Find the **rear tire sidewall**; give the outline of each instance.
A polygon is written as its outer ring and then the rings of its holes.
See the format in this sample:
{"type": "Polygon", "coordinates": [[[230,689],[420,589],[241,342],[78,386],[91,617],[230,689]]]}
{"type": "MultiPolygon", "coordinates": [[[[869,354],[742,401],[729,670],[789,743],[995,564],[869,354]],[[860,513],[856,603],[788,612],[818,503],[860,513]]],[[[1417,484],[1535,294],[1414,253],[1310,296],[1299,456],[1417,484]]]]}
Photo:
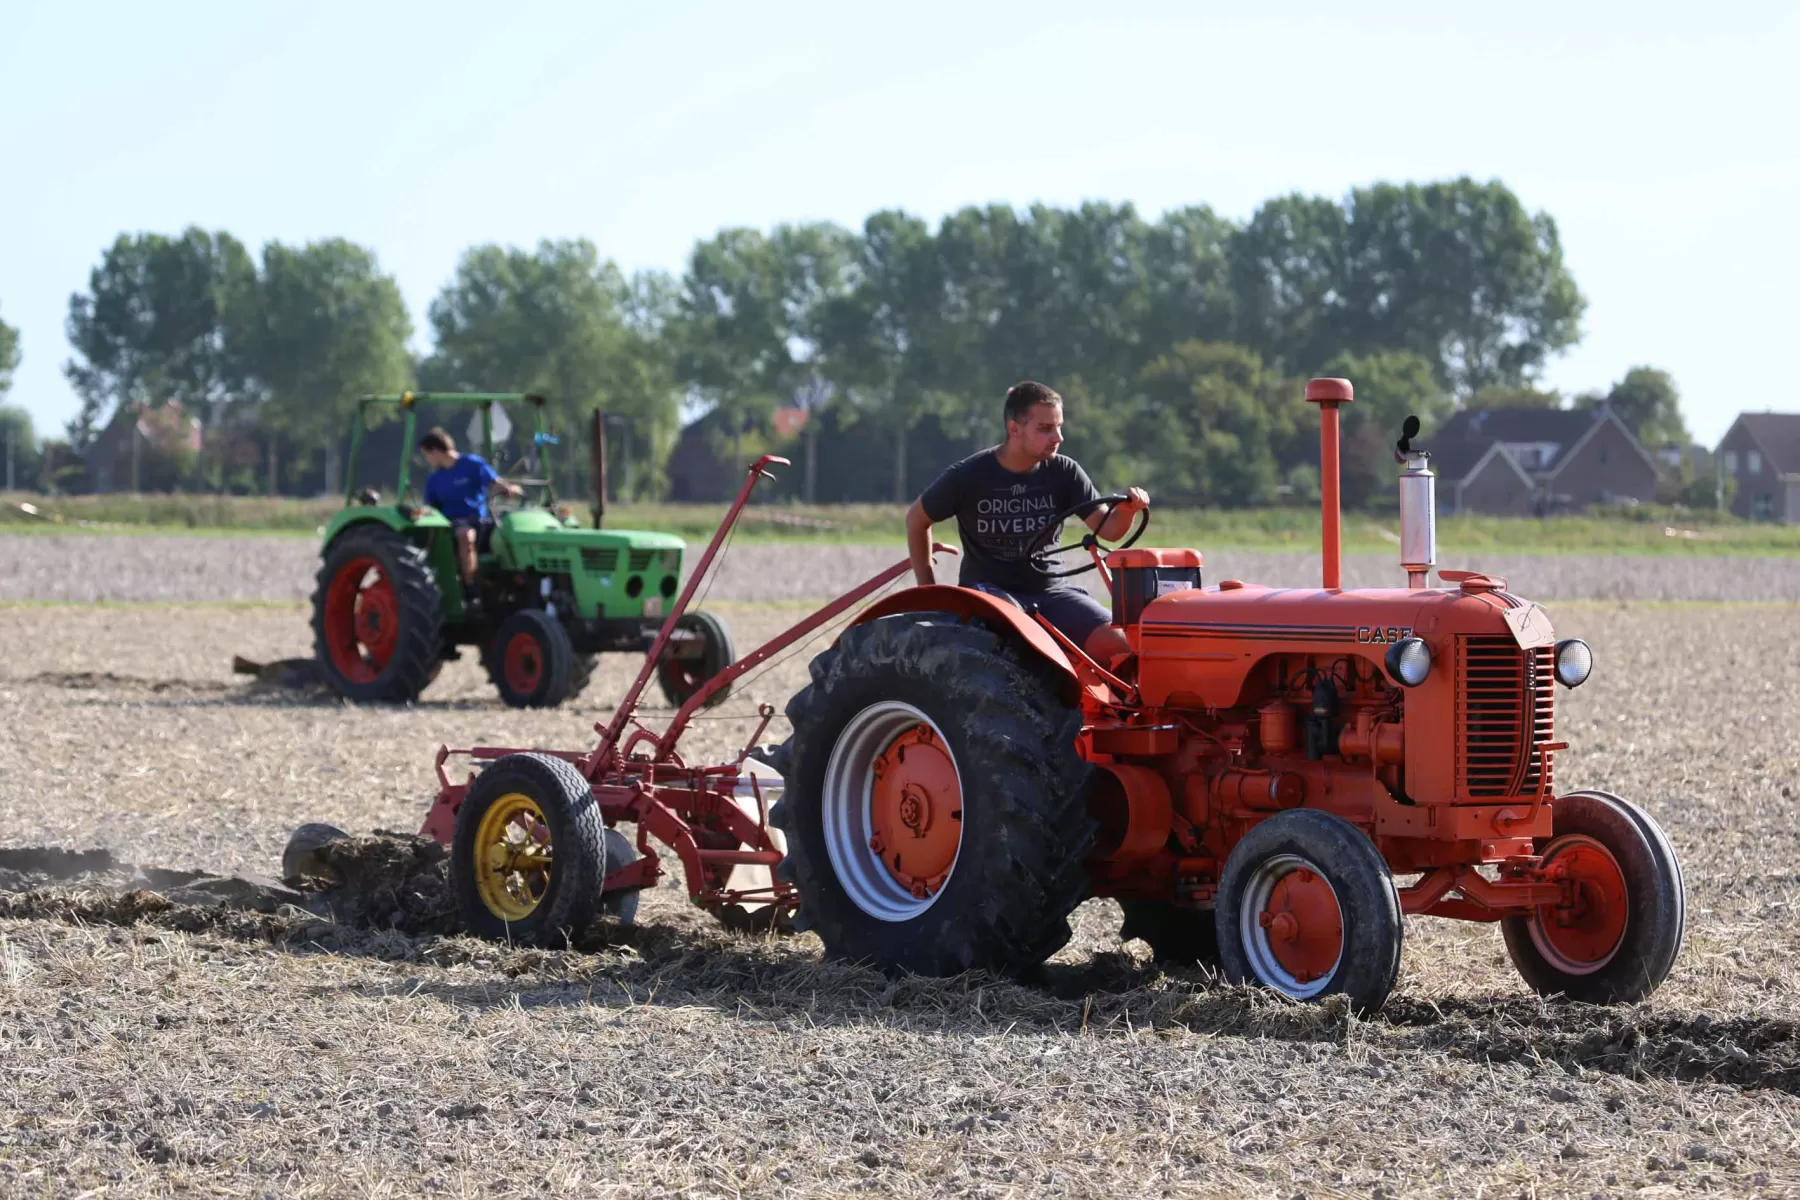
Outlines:
{"type": "Polygon", "coordinates": [[[337,695],[358,702],[412,702],[434,679],[441,661],[442,625],[442,597],[423,550],[384,525],[362,525],[343,530],[323,551],[313,602],[314,653],[322,677],[337,695]],[[333,658],[325,625],[327,598],[332,583],[351,560],[372,557],[393,588],[400,622],[390,660],[373,681],[353,681],[341,674],[333,658]]]}
{"type": "Polygon", "coordinates": [[[483,770],[469,789],[457,814],[451,849],[451,877],[466,930],[479,938],[547,948],[560,946],[590,923],[600,906],[602,883],[607,868],[605,826],[588,782],[567,762],[547,755],[517,754],[500,758],[483,770]],[[550,831],[553,863],[546,892],[534,911],[522,921],[509,922],[493,913],[481,897],[477,881],[480,848],[476,844],[481,820],[494,803],[510,793],[521,793],[536,802],[550,831]]]}
{"type": "Polygon", "coordinates": [[[906,614],[848,630],[839,646],[814,662],[814,685],[788,706],[796,731],[784,758],[791,771],[777,812],[789,843],[785,866],[801,895],[799,926],[819,934],[829,954],[922,974],[945,975],[976,967],[1009,972],[1035,967],[1069,939],[1068,915],[1086,894],[1087,878],[1080,864],[1094,833],[1083,802],[1089,770],[1075,750],[1080,714],[1061,705],[1047,683],[1007,654],[995,634],[934,614],[906,614]],[[839,738],[858,714],[884,701],[909,704],[936,726],[956,764],[961,792],[961,839],[950,874],[928,907],[903,921],[884,920],[862,909],[839,880],[830,852],[822,811],[826,772],[839,738]],[[1011,677],[1004,689],[946,686],[943,667],[964,650],[1011,677]],[[829,655],[856,655],[854,662],[820,667],[829,655]]]}
{"type": "Polygon", "coordinates": [[[1684,938],[1685,914],[1684,884],[1679,865],[1660,830],[1642,810],[1606,792],[1572,792],[1554,800],[1552,838],[1538,841],[1539,854],[1557,837],[1576,833],[1596,839],[1611,854],[1624,878],[1628,923],[1615,951],[1604,965],[1587,974],[1571,973],[1548,961],[1531,934],[1538,915],[1506,917],[1502,922],[1503,937],[1512,961],[1527,984],[1540,994],[1595,1004],[1632,1003],[1646,998],[1663,982],[1672,968],[1684,938]]]}
{"type": "Polygon", "coordinates": [[[1403,935],[1400,901],[1389,867],[1374,844],[1361,829],[1342,818],[1318,810],[1298,809],[1275,814],[1250,829],[1231,851],[1220,879],[1214,916],[1220,967],[1228,982],[1280,989],[1274,981],[1258,977],[1243,941],[1241,923],[1247,892],[1262,864],[1287,854],[1306,860],[1326,879],[1337,899],[1342,921],[1343,942],[1338,961],[1312,1000],[1343,993],[1358,1013],[1369,1014],[1380,1008],[1397,981],[1403,935]]]}

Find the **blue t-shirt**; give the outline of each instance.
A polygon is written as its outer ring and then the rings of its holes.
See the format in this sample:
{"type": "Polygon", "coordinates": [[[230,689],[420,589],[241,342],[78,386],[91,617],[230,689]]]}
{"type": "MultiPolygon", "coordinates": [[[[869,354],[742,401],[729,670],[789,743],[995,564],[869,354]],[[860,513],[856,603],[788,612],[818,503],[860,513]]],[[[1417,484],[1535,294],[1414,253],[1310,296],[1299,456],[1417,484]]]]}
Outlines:
{"type": "Polygon", "coordinates": [[[425,484],[424,501],[451,521],[488,519],[487,492],[500,477],[487,461],[476,455],[463,453],[450,466],[433,471],[425,484]]]}

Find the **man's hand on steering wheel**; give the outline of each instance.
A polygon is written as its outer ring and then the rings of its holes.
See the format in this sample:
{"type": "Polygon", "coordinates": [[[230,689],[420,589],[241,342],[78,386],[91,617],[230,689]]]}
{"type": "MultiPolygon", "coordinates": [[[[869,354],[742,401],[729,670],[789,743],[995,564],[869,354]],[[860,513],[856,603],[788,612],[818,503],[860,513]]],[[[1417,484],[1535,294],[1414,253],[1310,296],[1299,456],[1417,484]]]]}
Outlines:
{"type": "Polygon", "coordinates": [[[1085,549],[1090,551],[1089,562],[1071,568],[1045,572],[1051,578],[1066,578],[1096,569],[1100,561],[1100,541],[1116,541],[1113,550],[1128,548],[1141,538],[1149,523],[1149,496],[1142,488],[1133,488],[1122,494],[1112,494],[1073,506],[1049,522],[1027,551],[1027,560],[1085,549]],[[1106,514],[1079,540],[1048,549],[1043,548],[1065,521],[1076,517],[1086,522],[1102,511],[1106,514]],[[1124,531],[1114,529],[1115,521],[1125,520],[1129,536],[1116,540],[1124,531]]]}

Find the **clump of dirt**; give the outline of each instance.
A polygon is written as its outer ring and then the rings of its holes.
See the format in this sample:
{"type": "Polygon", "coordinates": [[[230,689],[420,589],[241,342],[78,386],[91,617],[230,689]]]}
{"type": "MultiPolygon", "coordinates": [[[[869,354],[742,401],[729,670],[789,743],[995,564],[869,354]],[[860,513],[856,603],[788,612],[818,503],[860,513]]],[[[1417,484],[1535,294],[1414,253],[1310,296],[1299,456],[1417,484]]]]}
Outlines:
{"type": "Polygon", "coordinates": [[[379,830],[368,836],[355,836],[329,841],[311,853],[324,886],[309,897],[307,907],[344,924],[416,934],[449,934],[460,929],[460,918],[448,875],[447,851],[435,841],[419,836],[379,830]]]}
{"type": "Polygon", "coordinates": [[[461,926],[449,882],[445,850],[427,838],[376,830],[371,836],[337,838],[312,851],[316,878],[282,881],[254,875],[224,876],[122,863],[104,849],[72,850],[56,847],[0,848],[0,913],[10,916],[44,916],[125,925],[155,914],[161,923],[184,928],[217,925],[222,914],[260,914],[282,918],[262,931],[268,936],[323,935],[330,925],[414,934],[450,934],[461,926]]]}

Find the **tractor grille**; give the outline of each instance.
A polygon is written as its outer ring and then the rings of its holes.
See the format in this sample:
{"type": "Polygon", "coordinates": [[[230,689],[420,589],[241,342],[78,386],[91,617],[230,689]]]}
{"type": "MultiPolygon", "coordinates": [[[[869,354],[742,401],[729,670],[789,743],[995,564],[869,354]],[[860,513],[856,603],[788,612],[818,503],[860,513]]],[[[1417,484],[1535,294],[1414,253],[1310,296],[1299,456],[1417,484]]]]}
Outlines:
{"type": "Polygon", "coordinates": [[[571,570],[570,560],[564,557],[539,555],[536,560],[538,569],[542,572],[568,574],[571,570]]]}
{"type": "Polygon", "coordinates": [[[615,547],[584,547],[579,551],[584,570],[591,573],[600,574],[610,573],[617,568],[619,550],[615,547]]]}
{"type": "Polygon", "coordinates": [[[649,569],[654,558],[655,552],[648,550],[631,550],[629,558],[629,569],[633,572],[641,572],[649,569]]]}
{"type": "Polygon", "coordinates": [[[1535,747],[1550,741],[1554,735],[1553,650],[1547,646],[1523,652],[1512,637],[1475,635],[1458,638],[1460,692],[1458,696],[1458,778],[1463,794],[1473,799],[1502,798],[1535,793],[1540,785],[1540,755],[1535,747]]]}

